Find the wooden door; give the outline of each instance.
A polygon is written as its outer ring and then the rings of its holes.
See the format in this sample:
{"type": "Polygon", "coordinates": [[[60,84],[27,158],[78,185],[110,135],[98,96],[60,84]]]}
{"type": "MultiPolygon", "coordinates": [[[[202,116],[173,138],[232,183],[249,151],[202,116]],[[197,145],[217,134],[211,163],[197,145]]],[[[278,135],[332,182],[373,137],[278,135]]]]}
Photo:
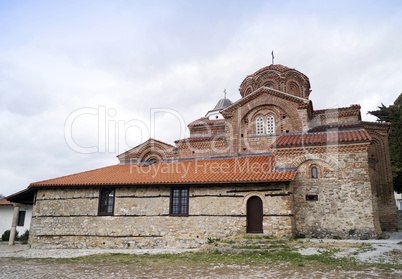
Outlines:
{"type": "Polygon", "coordinates": [[[247,200],[247,233],[263,233],[263,208],[262,201],[259,197],[255,196],[252,197],[247,200]]]}

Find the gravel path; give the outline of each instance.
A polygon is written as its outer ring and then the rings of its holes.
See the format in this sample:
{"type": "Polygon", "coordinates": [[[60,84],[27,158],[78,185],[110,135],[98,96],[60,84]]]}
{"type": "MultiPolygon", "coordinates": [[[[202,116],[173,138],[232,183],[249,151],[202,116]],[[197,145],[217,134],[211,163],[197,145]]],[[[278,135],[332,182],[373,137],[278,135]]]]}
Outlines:
{"type": "MultiPolygon", "coordinates": [[[[353,257],[360,261],[370,263],[389,263],[402,264],[402,232],[397,232],[393,233],[386,233],[389,237],[389,239],[374,240],[348,240],[318,239],[303,240],[307,242],[323,243],[332,244],[343,248],[341,252],[333,254],[336,257],[353,257]],[[344,243],[349,244],[365,244],[369,247],[365,248],[367,249],[342,247],[344,243]]],[[[299,253],[303,255],[319,254],[320,248],[308,247],[310,248],[299,249],[299,253]]]]}
{"type": "Polygon", "coordinates": [[[398,279],[402,277],[402,272],[399,270],[392,270],[386,271],[373,268],[357,271],[331,270],[312,270],[308,268],[288,268],[285,264],[276,266],[227,265],[201,266],[186,266],[184,262],[182,267],[156,266],[151,264],[151,266],[141,266],[118,264],[111,265],[97,264],[67,263],[58,263],[48,259],[42,259],[26,260],[19,258],[0,258],[0,263],[1,267],[0,278],[14,279],[59,278],[86,278],[90,279],[107,278],[214,278],[231,278],[293,278],[297,279],[304,278],[332,278],[336,279],[365,278],[377,278],[398,279]]]}

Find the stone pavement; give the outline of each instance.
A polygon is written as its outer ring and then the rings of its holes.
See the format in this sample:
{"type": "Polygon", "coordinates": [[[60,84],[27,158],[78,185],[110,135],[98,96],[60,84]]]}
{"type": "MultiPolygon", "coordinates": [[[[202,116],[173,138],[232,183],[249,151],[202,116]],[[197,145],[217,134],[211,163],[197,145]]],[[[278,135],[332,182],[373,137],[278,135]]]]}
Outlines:
{"type": "Polygon", "coordinates": [[[135,254],[172,254],[193,251],[197,251],[200,249],[31,249],[25,244],[18,244],[10,246],[5,242],[0,242],[0,258],[9,257],[34,258],[69,258],[92,255],[97,254],[114,253],[135,254]]]}

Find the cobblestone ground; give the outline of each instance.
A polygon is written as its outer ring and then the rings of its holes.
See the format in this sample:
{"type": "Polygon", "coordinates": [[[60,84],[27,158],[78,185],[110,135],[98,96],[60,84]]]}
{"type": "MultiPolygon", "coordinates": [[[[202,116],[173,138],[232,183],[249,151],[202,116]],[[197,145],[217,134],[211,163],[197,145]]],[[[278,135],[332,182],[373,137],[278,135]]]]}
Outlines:
{"type": "Polygon", "coordinates": [[[185,265],[178,267],[163,266],[161,267],[151,265],[146,267],[119,264],[117,265],[103,265],[72,263],[58,263],[51,259],[33,259],[11,258],[1,258],[0,263],[1,269],[0,278],[28,278],[32,279],[37,278],[142,278],[299,278],[402,278],[402,272],[393,270],[387,271],[372,269],[357,271],[321,270],[309,270],[308,268],[298,269],[290,269],[283,265],[273,267],[241,265],[216,265],[208,267],[202,266],[193,266],[189,267],[185,265]]]}

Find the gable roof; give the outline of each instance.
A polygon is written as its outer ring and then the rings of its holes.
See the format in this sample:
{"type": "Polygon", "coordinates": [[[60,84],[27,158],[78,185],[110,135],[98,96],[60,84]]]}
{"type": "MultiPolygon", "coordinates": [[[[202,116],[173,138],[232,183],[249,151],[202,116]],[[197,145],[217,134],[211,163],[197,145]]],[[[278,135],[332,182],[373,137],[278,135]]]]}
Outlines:
{"type": "Polygon", "coordinates": [[[275,142],[271,144],[271,148],[291,147],[298,146],[307,146],[331,144],[342,143],[351,143],[366,142],[371,140],[370,135],[364,130],[355,130],[351,131],[343,131],[327,132],[309,133],[287,134],[283,134],[277,138],[275,142]]]}
{"type": "Polygon", "coordinates": [[[296,170],[288,170],[274,171],[274,165],[275,161],[273,155],[267,155],[241,156],[232,157],[199,159],[157,161],[156,163],[143,167],[142,164],[121,164],[98,169],[53,179],[32,183],[28,187],[61,186],[71,186],[132,185],[173,184],[186,184],[231,183],[266,182],[290,181],[294,179],[296,174],[296,170]]]}
{"type": "Polygon", "coordinates": [[[226,116],[235,110],[239,107],[240,107],[261,95],[262,94],[267,94],[271,95],[299,104],[299,106],[308,107],[310,103],[310,100],[292,95],[288,93],[283,92],[267,87],[263,86],[244,97],[235,102],[221,111],[225,118],[225,116],[226,116]]]}
{"type": "Polygon", "coordinates": [[[131,153],[135,152],[135,150],[137,150],[139,151],[146,148],[146,146],[156,144],[160,144],[164,146],[174,148],[174,146],[158,140],[151,138],[146,141],[124,152],[116,156],[116,157],[120,158],[125,156],[131,153]]]}

